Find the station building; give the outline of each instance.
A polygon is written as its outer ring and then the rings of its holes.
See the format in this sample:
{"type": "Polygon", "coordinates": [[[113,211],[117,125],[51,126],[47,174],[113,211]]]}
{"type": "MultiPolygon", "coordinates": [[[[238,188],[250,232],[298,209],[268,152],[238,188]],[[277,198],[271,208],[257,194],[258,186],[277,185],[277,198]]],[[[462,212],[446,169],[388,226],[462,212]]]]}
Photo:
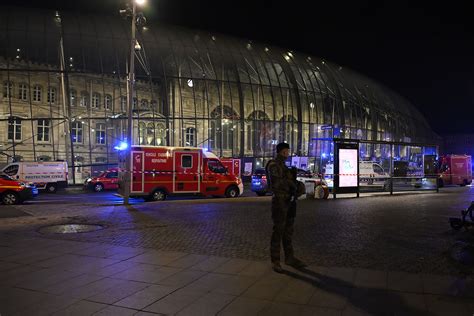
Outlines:
{"type": "MultiPolygon", "coordinates": [[[[419,111],[406,99],[379,83],[351,70],[320,58],[286,49],[222,35],[150,23],[138,29],[136,51],[136,89],[133,98],[133,144],[203,147],[222,157],[241,158],[253,170],[274,155],[275,144],[283,141],[289,143],[293,155],[306,158],[304,168],[317,168],[317,161],[328,155],[330,144],[319,140],[334,138],[361,140],[375,142],[361,147],[361,160],[384,159],[388,156],[411,160],[423,153],[422,143],[436,144],[439,140],[419,111]],[[396,148],[383,145],[390,142],[401,144],[396,148]]],[[[77,181],[82,181],[81,174],[88,175],[94,165],[111,165],[117,162],[116,144],[125,139],[127,119],[127,69],[129,62],[130,22],[119,16],[103,16],[68,12],[33,10],[4,7],[0,12],[0,78],[2,89],[0,96],[0,139],[0,162],[64,160],[76,168],[77,181]]]]}

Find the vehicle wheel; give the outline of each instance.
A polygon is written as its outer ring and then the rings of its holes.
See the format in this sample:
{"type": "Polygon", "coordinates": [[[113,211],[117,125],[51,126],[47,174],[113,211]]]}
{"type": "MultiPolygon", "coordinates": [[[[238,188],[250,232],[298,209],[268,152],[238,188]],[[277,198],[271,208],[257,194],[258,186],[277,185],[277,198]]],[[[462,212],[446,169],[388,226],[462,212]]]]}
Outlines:
{"type": "Polygon", "coordinates": [[[17,194],[13,192],[7,192],[2,195],[1,200],[4,205],[11,205],[18,204],[19,202],[19,200],[17,194]]]}
{"type": "Polygon", "coordinates": [[[234,198],[239,196],[239,191],[238,187],[232,186],[226,190],[225,195],[228,198],[234,198]]]}
{"type": "Polygon", "coordinates": [[[95,184],[93,189],[94,189],[95,192],[100,192],[104,190],[104,188],[103,184],[99,183],[95,184]]]}
{"type": "Polygon", "coordinates": [[[57,188],[55,184],[49,184],[46,189],[48,193],[55,193],[57,192],[57,188]]]}
{"type": "Polygon", "coordinates": [[[264,191],[258,191],[255,193],[259,196],[265,196],[266,194],[266,192],[264,191]]]}
{"type": "Polygon", "coordinates": [[[161,189],[157,189],[151,194],[147,200],[150,201],[162,201],[166,199],[166,193],[165,191],[161,189]]]}

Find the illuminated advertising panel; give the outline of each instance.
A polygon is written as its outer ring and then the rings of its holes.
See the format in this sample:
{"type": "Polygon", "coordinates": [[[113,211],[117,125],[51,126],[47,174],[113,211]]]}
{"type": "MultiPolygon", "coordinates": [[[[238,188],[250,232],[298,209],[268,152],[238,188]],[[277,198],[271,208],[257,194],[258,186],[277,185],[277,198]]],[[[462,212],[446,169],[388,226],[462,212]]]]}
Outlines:
{"type": "Polygon", "coordinates": [[[346,187],[358,187],[358,175],[357,177],[358,169],[358,149],[345,149],[339,148],[339,187],[343,188],[346,187]]]}

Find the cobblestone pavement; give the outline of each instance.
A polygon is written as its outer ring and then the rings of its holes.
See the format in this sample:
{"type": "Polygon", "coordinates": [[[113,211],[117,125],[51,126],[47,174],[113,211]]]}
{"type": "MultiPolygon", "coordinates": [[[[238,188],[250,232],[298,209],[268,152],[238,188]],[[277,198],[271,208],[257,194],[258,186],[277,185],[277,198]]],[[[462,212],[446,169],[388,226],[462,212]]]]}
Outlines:
{"type": "MultiPolygon", "coordinates": [[[[450,259],[449,253],[457,235],[452,232],[448,223],[448,217],[459,215],[461,209],[467,207],[474,198],[474,187],[445,188],[439,193],[413,193],[355,198],[345,198],[324,201],[304,200],[299,202],[295,228],[294,244],[297,254],[309,263],[317,265],[442,274],[471,273],[470,268],[464,267],[450,259]]],[[[269,241],[272,225],[270,215],[270,197],[245,197],[234,199],[182,200],[137,204],[130,207],[97,205],[89,200],[66,205],[56,204],[42,204],[14,206],[19,210],[31,215],[0,220],[0,232],[16,235],[106,243],[119,246],[143,247],[169,251],[179,251],[196,254],[221,256],[251,260],[269,260],[269,241]],[[39,227],[57,223],[95,223],[105,225],[106,229],[89,233],[62,235],[42,235],[36,231],[39,227]]]]}

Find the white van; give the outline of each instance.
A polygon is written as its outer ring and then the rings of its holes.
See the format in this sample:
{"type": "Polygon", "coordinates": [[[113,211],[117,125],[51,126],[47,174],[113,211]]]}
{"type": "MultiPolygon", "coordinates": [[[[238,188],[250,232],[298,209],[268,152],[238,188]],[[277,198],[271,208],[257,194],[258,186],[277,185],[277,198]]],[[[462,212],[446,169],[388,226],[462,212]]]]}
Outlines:
{"type": "Polygon", "coordinates": [[[386,183],[390,176],[383,168],[380,164],[370,161],[359,161],[359,175],[360,185],[375,186],[380,186],[385,187],[386,183]]]}
{"type": "Polygon", "coordinates": [[[2,171],[7,174],[15,180],[20,179],[34,184],[39,189],[44,189],[51,193],[55,193],[60,188],[66,187],[68,182],[68,169],[67,162],[60,161],[58,162],[18,162],[9,164],[0,171],[2,171]]]}
{"type": "MultiPolygon", "coordinates": [[[[383,168],[380,164],[372,161],[359,161],[359,186],[375,186],[386,187],[388,183],[390,176],[383,168]]],[[[325,167],[325,179],[329,187],[333,187],[333,178],[334,168],[332,163],[328,163],[325,167]]]]}

